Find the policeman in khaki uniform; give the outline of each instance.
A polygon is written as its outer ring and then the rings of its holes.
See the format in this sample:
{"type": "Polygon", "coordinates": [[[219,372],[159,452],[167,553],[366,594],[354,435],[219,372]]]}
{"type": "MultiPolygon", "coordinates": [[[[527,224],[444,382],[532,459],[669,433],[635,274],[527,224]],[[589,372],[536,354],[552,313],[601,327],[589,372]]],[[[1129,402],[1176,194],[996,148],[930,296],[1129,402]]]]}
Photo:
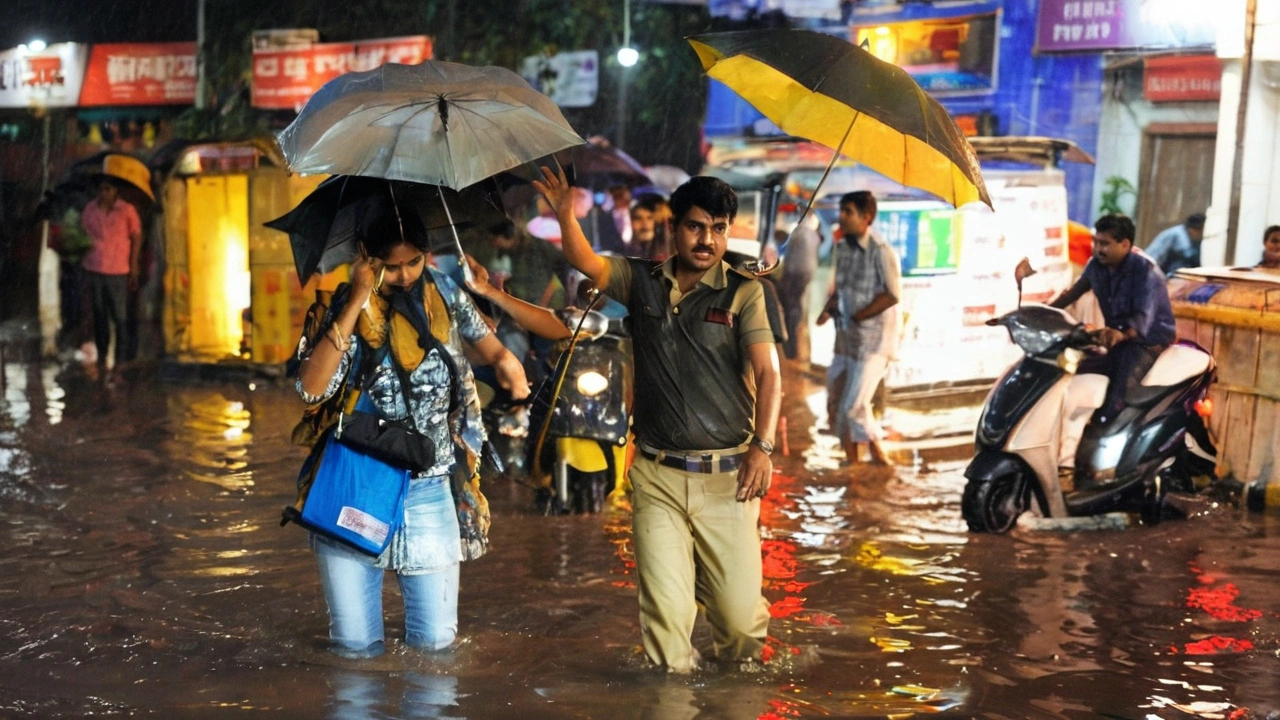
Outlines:
{"type": "Polygon", "coordinates": [[[593,252],[573,214],[571,190],[562,174],[542,168],[543,180],[534,184],[554,208],[562,227],[562,247],[569,262],[629,309],[634,350],[636,383],[634,425],[639,451],[630,473],[633,490],[633,534],[637,560],[640,618],[645,650],[654,663],[677,673],[695,670],[699,658],[690,641],[700,602],[712,627],[715,657],[723,662],[759,659],[767,632],[768,606],[761,594],[762,566],[758,529],[759,501],[770,487],[771,459],[781,393],[777,356],[760,282],[724,263],[728,229],[737,211],[737,196],[723,181],[695,176],[672,194],[674,256],[660,264],[641,259],[600,256],[593,252]]]}

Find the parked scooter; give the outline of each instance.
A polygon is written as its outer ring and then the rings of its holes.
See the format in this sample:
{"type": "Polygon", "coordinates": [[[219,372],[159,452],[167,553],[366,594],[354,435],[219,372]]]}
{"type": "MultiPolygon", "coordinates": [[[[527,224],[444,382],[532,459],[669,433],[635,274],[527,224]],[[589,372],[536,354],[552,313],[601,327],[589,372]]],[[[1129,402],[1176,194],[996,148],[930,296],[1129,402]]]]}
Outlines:
{"type": "Polygon", "coordinates": [[[620,319],[611,319],[590,308],[585,311],[570,307],[558,313],[568,328],[578,334],[562,352],[556,366],[535,394],[530,409],[527,467],[540,489],[534,499],[546,514],[601,512],[610,493],[622,486],[626,469],[632,383],[630,340],[620,319]]]}
{"type": "Polygon", "coordinates": [[[987,323],[1005,327],[1025,355],[1000,378],[986,399],[975,437],[976,454],[964,473],[968,481],[963,493],[962,512],[971,532],[1007,532],[1034,499],[1045,517],[1083,516],[1137,508],[1146,522],[1159,521],[1168,490],[1190,491],[1192,477],[1213,474],[1217,452],[1204,425],[1202,413],[1207,414],[1204,398],[1217,373],[1212,355],[1193,343],[1181,340],[1164,351],[1137,387],[1125,397],[1125,408],[1111,421],[1101,425],[1087,421],[1095,409],[1102,405],[1108,380],[1105,375],[1074,373],[1084,352],[1097,352],[1097,342],[1088,330],[1063,310],[1032,303],[987,323]]]}

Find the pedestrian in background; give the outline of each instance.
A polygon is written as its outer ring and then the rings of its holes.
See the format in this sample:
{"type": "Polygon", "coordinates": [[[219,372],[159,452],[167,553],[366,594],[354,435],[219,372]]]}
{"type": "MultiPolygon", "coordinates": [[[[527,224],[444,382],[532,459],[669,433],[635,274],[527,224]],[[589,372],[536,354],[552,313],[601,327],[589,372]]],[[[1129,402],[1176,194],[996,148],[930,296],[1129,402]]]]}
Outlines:
{"type": "Polygon", "coordinates": [[[1273,225],[1264,230],[1262,259],[1257,267],[1272,269],[1280,269],[1280,225],[1273,225]]]}
{"type": "Polygon", "coordinates": [[[1192,213],[1183,223],[1168,228],[1160,232],[1147,247],[1145,253],[1159,266],[1166,277],[1183,268],[1192,268],[1199,267],[1201,263],[1200,253],[1205,217],[1203,213],[1192,213]]]}
{"type": "Polygon", "coordinates": [[[671,255],[669,231],[671,210],[667,202],[661,195],[654,193],[643,193],[636,198],[630,210],[631,242],[636,252],[624,253],[661,262],[671,255]]]}
{"type": "Polygon", "coordinates": [[[900,332],[899,301],[901,297],[899,259],[889,244],[872,228],[877,212],[876,200],[869,191],[857,191],[841,196],[839,226],[843,234],[842,241],[836,246],[834,268],[828,300],[817,322],[820,326],[833,318],[836,324],[834,355],[828,371],[828,392],[839,399],[831,423],[849,464],[861,462],[861,446],[867,444],[871,462],[878,464],[888,464],[881,443],[884,432],[873,414],[872,401],[876,390],[897,350],[900,332]]]}
{"type": "Polygon", "coordinates": [[[83,261],[86,289],[90,297],[99,376],[107,384],[115,383],[133,345],[127,315],[130,293],[136,289],[140,274],[141,224],[137,210],[130,203],[119,198],[116,186],[106,179],[99,184],[98,196],[86,206],[81,214],[81,224],[92,241],[83,261]],[[107,358],[114,330],[115,340],[114,365],[109,369],[107,358]]]}
{"type": "Polygon", "coordinates": [[[816,272],[818,261],[818,251],[821,239],[818,229],[818,217],[810,213],[807,219],[793,230],[785,248],[780,280],[778,284],[779,297],[784,313],[787,339],[783,345],[786,358],[808,364],[810,354],[808,324],[809,306],[808,300],[809,286],[816,272]]]}
{"type": "Polygon", "coordinates": [[[543,180],[534,184],[553,206],[564,228],[563,246],[567,260],[630,310],[635,363],[635,430],[638,456],[630,471],[641,630],[646,654],[654,664],[675,672],[692,672],[700,660],[691,638],[700,604],[711,626],[715,658],[730,662],[760,660],[769,621],[768,604],[761,595],[762,559],[758,526],[760,500],[769,489],[781,384],[774,338],[768,322],[762,286],[749,274],[734,270],[724,261],[729,227],[737,212],[737,196],[727,184],[712,177],[695,177],[672,193],[674,256],[661,264],[642,259],[600,256],[592,250],[573,215],[571,190],[563,174],[543,168],[543,180]]]}
{"type": "MultiPolygon", "coordinates": [[[[498,289],[533,305],[558,309],[567,304],[565,285],[571,278],[570,269],[561,252],[549,242],[522,232],[511,220],[503,220],[488,228],[489,237],[477,243],[468,243],[468,253],[488,271],[489,283],[498,289]]],[[[497,317],[498,325],[495,331],[501,343],[525,364],[526,372],[532,377],[540,374],[538,358],[550,349],[546,343],[534,342],[524,328],[508,317],[497,317]]]]}

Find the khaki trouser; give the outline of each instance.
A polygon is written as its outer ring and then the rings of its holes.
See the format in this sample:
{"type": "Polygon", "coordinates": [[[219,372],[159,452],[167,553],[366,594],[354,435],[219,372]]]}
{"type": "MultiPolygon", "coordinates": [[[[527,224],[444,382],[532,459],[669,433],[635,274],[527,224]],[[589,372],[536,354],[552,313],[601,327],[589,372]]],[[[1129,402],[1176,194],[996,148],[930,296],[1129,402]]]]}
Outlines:
{"type": "Polygon", "coordinates": [[[712,630],[715,657],[728,661],[758,659],[765,640],[769,616],[768,605],[762,595],[762,556],[758,531],[759,499],[739,503],[736,499],[737,471],[715,474],[690,473],[667,467],[639,455],[630,471],[633,500],[633,531],[637,566],[641,629],[646,652],[651,661],[678,673],[695,669],[699,657],[690,642],[699,603],[703,605],[712,630]]]}

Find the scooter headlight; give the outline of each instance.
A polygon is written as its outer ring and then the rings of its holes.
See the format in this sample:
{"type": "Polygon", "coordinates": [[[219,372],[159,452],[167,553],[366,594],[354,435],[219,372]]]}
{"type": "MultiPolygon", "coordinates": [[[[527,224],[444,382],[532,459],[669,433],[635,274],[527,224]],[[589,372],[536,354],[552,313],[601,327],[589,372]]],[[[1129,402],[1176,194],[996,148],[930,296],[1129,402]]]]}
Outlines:
{"type": "Polygon", "coordinates": [[[605,391],[609,385],[609,381],[605,376],[598,372],[594,371],[587,371],[577,375],[576,386],[578,392],[587,397],[593,397],[605,391]]]}
{"type": "Polygon", "coordinates": [[[1075,374],[1078,368],[1079,363],[1083,358],[1083,354],[1080,350],[1073,348],[1067,348],[1058,356],[1057,362],[1058,366],[1066,372],[1071,374],[1075,374]]]}

